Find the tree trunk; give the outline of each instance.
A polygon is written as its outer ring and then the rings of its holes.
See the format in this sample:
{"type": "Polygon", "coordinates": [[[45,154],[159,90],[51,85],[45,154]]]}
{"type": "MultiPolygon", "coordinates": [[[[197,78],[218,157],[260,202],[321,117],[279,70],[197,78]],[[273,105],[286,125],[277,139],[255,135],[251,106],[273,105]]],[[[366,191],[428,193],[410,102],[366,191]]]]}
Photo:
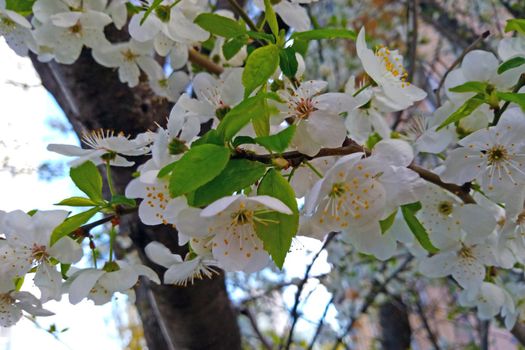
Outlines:
{"type": "MultiPolygon", "coordinates": [[[[89,51],[85,49],[77,62],[72,65],[60,65],[55,62],[41,63],[33,55],[31,58],[44,86],[56,98],[79,137],[83,132],[101,128],[122,131],[127,134],[134,135],[149,129],[156,129],[155,121],[164,125],[171,106],[166,100],[155,96],[145,82],[134,88],[130,88],[120,82],[115,71],[101,66],[94,62],[89,51]]],[[[146,340],[150,350],[195,349],[241,349],[240,335],[235,314],[225,289],[224,276],[221,274],[212,279],[200,281],[189,287],[157,286],[143,279],[136,288],[137,298],[136,304],[143,323],[146,340]]],[[[173,251],[181,251],[177,244],[176,231],[169,226],[146,226],[141,223],[137,215],[130,215],[122,218],[120,227],[122,232],[129,234],[144,264],[148,265],[162,275],[163,270],[148,260],[144,253],[144,247],[153,239],[165,244],[173,251]]],[[[126,184],[130,181],[132,169],[119,168],[115,172],[115,186],[118,192],[122,194],[126,184]]]]}
{"type": "Polygon", "coordinates": [[[381,339],[382,346],[384,350],[405,350],[410,349],[412,332],[410,327],[408,309],[401,299],[392,297],[392,299],[385,302],[379,307],[379,316],[382,336],[381,339]]]}

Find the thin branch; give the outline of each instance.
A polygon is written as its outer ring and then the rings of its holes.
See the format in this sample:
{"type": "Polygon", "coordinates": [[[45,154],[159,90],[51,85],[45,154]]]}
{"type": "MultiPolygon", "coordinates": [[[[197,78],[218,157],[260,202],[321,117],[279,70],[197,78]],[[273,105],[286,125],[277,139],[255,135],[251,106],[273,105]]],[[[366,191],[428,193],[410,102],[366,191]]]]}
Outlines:
{"type": "Polygon", "coordinates": [[[409,0],[410,15],[412,28],[411,29],[411,38],[408,57],[409,57],[408,77],[407,78],[409,82],[412,82],[415,73],[417,54],[418,30],[418,18],[419,0],[409,0]]]}
{"type": "Polygon", "coordinates": [[[243,8],[243,7],[239,5],[236,0],[228,0],[228,1],[232,7],[235,13],[243,19],[252,31],[258,31],[258,29],[254,22],[251,19],[247,14],[243,8]]]}
{"type": "Polygon", "coordinates": [[[437,338],[430,326],[429,322],[424,310],[420,299],[416,291],[415,296],[415,303],[417,310],[418,313],[422,321],[424,327],[427,333],[429,339],[433,346],[435,350],[439,350],[441,349],[438,342],[437,338]]]}
{"type": "Polygon", "coordinates": [[[480,350],[489,350],[489,340],[490,324],[490,320],[479,320],[479,324],[480,342],[480,350]]]}
{"type": "Polygon", "coordinates": [[[133,213],[137,211],[137,208],[121,209],[123,208],[119,209],[118,208],[118,212],[88,224],[81,226],[76,230],[75,229],[74,233],[79,236],[88,236],[90,231],[96,227],[102,225],[120,217],[120,216],[129,214],[133,213]]]}
{"type": "MultiPolygon", "coordinates": [[[[352,140],[347,139],[342,147],[336,148],[323,148],[314,156],[308,156],[297,151],[286,152],[280,155],[280,158],[287,160],[290,166],[295,167],[299,166],[303,161],[318,158],[330,156],[342,156],[360,152],[370,155],[369,151],[352,140]]],[[[443,182],[438,175],[428,170],[411,163],[408,168],[419,174],[422,179],[437,185],[456,195],[466,203],[474,203],[474,199],[469,195],[470,188],[443,182]]],[[[268,154],[260,155],[248,152],[242,149],[237,149],[235,155],[231,158],[242,158],[257,161],[268,164],[270,164],[276,155],[268,154]]]]}
{"type": "Polygon", "coordinates": [[[442,77],[438,86],[435,91],[438,106],[441,106],[441,102],[440,91],[444,83],[446,78],[455,67],[459,65],[467,53],[471,51],[478,46],[479,42],[480,43],[490,35],[490,31],[486,31],[481,34],[478,38],[467,47],[463,51],[452,64],[445,73],[442,77]]]}
{"type": "Polygon", "coordinates": [[[204,55],[192,48],[191,48],[187,51],[189,51],[189,58],[188,56],[189,61],[203,68],[209,72],[212,73],[217,74],[221,74],[224,70],[222,67],[211,61],[208,57],[204,55]]]}
{"type": "Polygon", "coordinates": [[[239,311],[241,314],[247,317],[255,333],[263,346],[266,350],[272,350],[273,348],[272,344],[269,341],[262,333],[259,328],[255,318],[253,314],[251,312],[247,307],[242,307],[239,311]]]}
{"type": "MultiPolygon", "coordinates": [[[[288,334],[287,341],[284,349],[289,350],[293,340],[293,333],[296,325],[299,318],[298,307],[300,303],[300,297],[305,285],[309,278],[310,271],[322,252],[334,238],[337,234],[334,232],[330,232],[327,237],[323,245],[320,250],[316,253],[311,262],[307,267],[303,279],[299,283],[297,292],[296,292],[294,304],[290,313],[292,321],[288,334]]],[[[282,349],[282,342],[280,347],[282,349]]]]}
{"type": "Polygon", "coordinates": [[[308,350],[312,350],[315,343],[322,330],[327,313],[334,300],[334,296],[332,296],[332,297],[326,306],[321,317],[318,325],[310,343],[307,349],[308,350]]]}

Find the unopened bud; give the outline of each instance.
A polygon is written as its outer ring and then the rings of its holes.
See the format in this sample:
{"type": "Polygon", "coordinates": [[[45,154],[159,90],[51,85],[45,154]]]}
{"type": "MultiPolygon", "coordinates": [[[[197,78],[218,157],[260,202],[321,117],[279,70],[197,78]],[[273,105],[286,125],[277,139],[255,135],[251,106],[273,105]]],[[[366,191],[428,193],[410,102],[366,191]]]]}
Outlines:
{"type": "Polygon", "coordinates": [[[287,169],[290,165],[289,161],[283,158],[276,158],[272,159],[272,165],[279,169],[287,169]]]}
{"type": "Polygon", "coordinates": [[[169,152],[172,155],[177,155],[185,152],[189,149],[188,148],[185,143],[185,142],[177,138],[173,138],[168,146],[169,152]]]}

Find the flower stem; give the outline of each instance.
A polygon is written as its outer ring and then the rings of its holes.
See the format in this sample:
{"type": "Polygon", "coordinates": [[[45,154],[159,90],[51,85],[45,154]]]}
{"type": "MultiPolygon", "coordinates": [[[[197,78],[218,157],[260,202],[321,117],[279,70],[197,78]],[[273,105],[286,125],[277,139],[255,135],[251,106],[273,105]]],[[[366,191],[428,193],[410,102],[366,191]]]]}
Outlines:
{"type": "Polygon", "coordinates": [[[106,174],[108,186],[112,197],[115,195],[111,172],[110,161],[108,160],[105,162],[106,166],[106,174]]]}
{"type": "Polygon", "coordinates": [[[359,94],[367,88],[373,85],[373,83],[371,82],[369,82],[363,86],[353,93],[352,96],[353,97],[357,96],[359,94]]]}
{"type": "Polygon", "coordinates": [[[304,163],[316,174],[319,178],[323,178],[323,174],[317,169],[309,162],[305,160],[304,163]]]}
{"type": "Polygon", "coordinates": [[[109,262],[112,262],[113,260],[113,255],[114,247],[116,236],[116,230],[114,225],[112,225],[109,233],[110,239],[109,245],[110,243],[109,250],[109,262]]]}

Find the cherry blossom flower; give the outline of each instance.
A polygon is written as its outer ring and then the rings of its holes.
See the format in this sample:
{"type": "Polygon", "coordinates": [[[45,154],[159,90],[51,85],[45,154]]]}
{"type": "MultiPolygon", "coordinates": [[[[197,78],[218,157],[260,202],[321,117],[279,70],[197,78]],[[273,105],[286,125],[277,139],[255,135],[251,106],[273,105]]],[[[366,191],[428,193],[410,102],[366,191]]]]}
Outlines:
{"type": "Polygon", "coordinates": [[[62,263],[67,264],[78,262],[82,256],[81,246],[74,240],[66,236],[51,245],[51,235],[53,230],[67,218],[68,212],[60,210],[48,211],[37,211],[32,217],[19,210],[5,214],[0,229],[6,236],[6,244],[0,245],[0,259],[2,263],[0,270],[2,275],[1,279],[22,277],[36,266],[36,273],[34,279],[35,284],[40,290],[42,294],[41,299],[45,301],[52,299],[60,300],[61,292],[62,275],[57,270],[52,259],[55,259],[62,263]]]}
{"type": "Polygon", "coordinates": [[[515,312],[515,307],[512,298],[506,290],[496,284],[483,281],[479,288],[467,289],[461,292],[459,296],[459,304],[465,307],[476,307],[478,317],[482,320],[490,320],[504,309],[506,313],[511,313],[515,312]]]}
{"type": "Polygon", "coordinates": [[[157,264],[167,268],[163,279],[165,284],[172,284],[180,286],[186,286],[188,282],[193,283],[195,279],[211,278],[217,271],[212,268],[218,263],[212,259],[197,256],[189,259],[189,255],[183,260],[181,256],[177,254],[172,254],[169,249],[159,242],[152,242],[145,247],[145,252],[149,259],[157,264]]]}
{"type": "Polygon", "coordinates": [[[55,314],[47,310],[43,309],[41,301],[29,292],[6,291],[0,290],[0,327],[10,327],[16,324],[22,317],[24,311],[34,316],[50,316],[55,314]]]}
{"type": "Polygon", "coordinates": [[[160,280],[154,271],[146,266],[138,264],[130,264],[124,261],[118,261],[108,262],[102,270],[92,268],[79,270],[72,273],[66,283],[66,288],[69,295],[69,301],[73,304],[77,304],[85,298],[87,298],[94,301],[95,305],[101,305],[110,302],[115,292],[124,293],[134,301],[134,292],[131,288],[138,282],[139,276],[144,276],[156,284],[160,284],[160,280]]]}
{"type": "Polygon", "coordinates": [[[131,88],[139,84],[140,69],[146,72],[150,77],[154,77],[158,76],[158,71],[162,69],[152,56],[152,47],[150,42],[142,43],[132,39],[128,42],[111,45],[93,50],[93,58],[100,64],[106,67],[118,68],[118,72],[120,81],[128,84],[131,88]]]}
{"type": "Polygon", "coordinates": [[[276,105],[281,110],[280,115],[281,119],[293,118],[293,122],[297,127],[296,131],[291,143],[292,147],[300,152],[310,156],[316,155],[322,147],[337,147],[341,146],[346,136],[346,131],[343,118],[338,114],[346,110],[352,110],[355,106],[351,106],[354,100],[342,98],[344,94],[336,93],[318,94],[327,87],[327,83],[322,81],[305,81],[296,89],[290,87],[284,90],[280,90],[279,94],[284,103],[276,105]]]}
{"type": "Polygon", "coordinates": [[[395,50],[390,50],[384,47],[378,49],[375,53],[367,47],[365,39],[365,30],[363,27],[359,33],[356,42],[357,53],[366,72],[374,82],[381,89],[385,96],[382,102],[386,104],[390,103],[394,106],[402,107],[402,109],[409,107],[415,102],[422,100],[428,95],[424,91],[407,81],[407,73],[402,65],[402,56],[395,50]]]}
{"type": "Polygon", "coordinates": [[[11,10],[7,10],[5,0],[0,0],[0,36],[3,36],[11,49],[21,56],[27,56],[28,50],[27,41],[31,40],[31,32],[30,34],[31,25],[26,18],[11,10]]]}
{"type": "Polygon", "coordinates": [[[111,165],[127,167],[134,165],[134,162],[129,161],[119,155],[136,156],[148,153],[150,150],[148,146],[151,142],[149,135],[147,133],[139,135],[133,140],[121,133],[115,135],[113,131],[100,129],[83,135],[82,140],[90,149],[85,149],[77,146],[58,144],[48,144],[47,150],[68,156],[77,157],[69,163],[74,167],[82,164],[87,161],[91,161],[97,165],[105,163],[108,158],[111,165]]]}
{"type": "Polygon", "coordinates": [[[281,201],[272,197],[266,196],[245,197],[244,195],[234,195],[219,199],[202,210],[195,208],[189,208],[181,211],[176,224],[180,232],[190,237],[201,238],[212,237],[208,242],[211,247],[213,258],[218,261],[218,266],[228,271],[235,271],[254,272],[262,269],[268,264],[269,256],[263,248],[263,243],[256,234],[256,225],[267,223],[259,214],[274,211],[290,215],[292,211],[281,201]]]}
{"type": "Polygon", "coordinates": [[[510,194],[514,193],[518,186],[525,181],[525,143],[522,137],[525,127],[522,121],[524,116],[522,111],[517,108],[511,108],[506,111],[497,126],[479,130],[459,141],[461,147],[452,151],[445,162],[446,168],[441,176],[444,181],[458,184],[462,184],[475,179],[479,182],[485,193],[493,199],[505,201],[510,194]]]}

